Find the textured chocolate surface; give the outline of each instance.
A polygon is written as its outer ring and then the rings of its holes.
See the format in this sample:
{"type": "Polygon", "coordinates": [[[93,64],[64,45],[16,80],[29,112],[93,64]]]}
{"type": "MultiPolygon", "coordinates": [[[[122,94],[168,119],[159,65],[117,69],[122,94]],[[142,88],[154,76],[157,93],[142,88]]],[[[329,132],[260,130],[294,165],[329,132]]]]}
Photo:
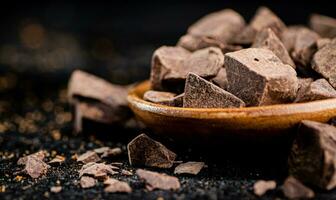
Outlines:
{"type": "Polygon", "coordinates": [[[336,19],[331,17],[326,16],[317,14],[313,14],[310,19],[310,26],[312,29],[313,30],[323,37],[332,38],[336,37],[336,19]]]}
{"type": "Polygon", "coordinates": [[[307,85],[300,88],[298,92],[297,98],[296,98],[295,102],[306,102],[310,101],[327,99],[332,98],[336,98],[336,90],[324,79],[319,79],[315,81],[310,83],[307,85]]]}

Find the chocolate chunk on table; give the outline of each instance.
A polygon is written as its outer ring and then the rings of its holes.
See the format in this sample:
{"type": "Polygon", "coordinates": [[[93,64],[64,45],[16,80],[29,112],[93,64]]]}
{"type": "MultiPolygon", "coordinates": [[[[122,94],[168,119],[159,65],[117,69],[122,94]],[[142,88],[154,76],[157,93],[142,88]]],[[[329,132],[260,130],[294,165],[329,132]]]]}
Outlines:
{"type": "Polygon", "coordinates": [[[289,159],[289,173],[297,178],[304,183],[314,185],[324,189],[330,190],[336,187],[336,182],[335,178],[336,169],[336,127],[327,124],[306,120],[302,121],[297,132],[297,135],[292,147],[289,159]]]}
{"type": "Polygon", "coordinates": [[[146,135],[145,134],[141,134],[135,138],[127,145],[129,161],[131,165],[141,165],[151,167],[165,168],[169,168],[173,166],[173,163],[176,157],[176,154],[168,149],[162,144],[150,138],[146,135]]]}
{"type": "Polygon", "coordinates": [[[284,196],[288,198],[289,199],[309,199],[314,198],[315,194],[312,190],[304,185],[298,180],[295,178],[291,176],[289,176],[284,182],[283,187],[282,185],[282,190],[284,194],[284,196]]]}
{"type": "Polygon", "coordinates": [[[252,47],[255,48],[265,48],[270,50],[285,64],[287,64],[295,68],[295,65],[289,54],[287,50],[283,44],[280,40],[275,34],[270,27],[262,30],[257,34],[253,44],[252,47]]]}
{"type": "Polygon", "coordinates": [[[310,27],[321,36],[323,37],[332,38],[336,37],[336,19],[331,17],[326,16],[317,14],[313,14],[310,18],[310,27]]]}
{"type": "Polygon", "coordinates": [[[301,87],[298,92],[298,94],[295,100],[295,102],[306,102],[310,101],[327,99],[332,98],[336,98],[336,91],[326,80],[322,78],[308,84],[309,85],[305,87],[301,87]]]}
{"type": "Polygon", "coordinates": [[[221,68],[216,76],[217,77],[212,78],[211,81],[211,82],[215,84],[221,88],[225,90],[227,89],[228,82],[225,68],[221,68]]]}
{"type": "Polygon", "coordinates": [[[254,192],[255,195],[259,196],[259,197],[264,195],[267,191],[272,190],[276,188],[276,182],[272,180],[268,181],[263,180],[259,180],[255,182],[253,186],[254,192]]]}
{"type": "Polygon", "coordinates": [[[237,36],[235,39],[235,43],[240,44],[252,44],[258,32],[266,28],[271,28],[274,33],[278,36],[280,37],[280,34],[284,31],[286,27],[282,20],[275,15],[271,10],[266,7],[260,7],[256,12],[255,16],[251,20],[249,25],[239,34],[237,36]]]}
{"type": "Polygon", "coordinates": [[[333,39],[330,43],[326,45],[315,53],[312,60],[312,68],[326,79],[328,80],[331,85],[336,89],[336,39],[333,39]]]}
{"type": "Polygon", "coordinates": [[[182,163],[177,166],[174,171],[174,174],[189,174],[196,175],[201,171],[205,164],[203,163],[205,162],[185,162],[187,163],[182,163]]]}
{"type": "Polygon", "coordinates": [[[193,73],[189,73],[186,81],[185,88],[185,93],[183,101],[183,107],[200,108],[228,108],[243,107],[246,105],[243,101],[232,94],[224,90],[210,82],[193,73]]]}
{"type": "Polygon", "coordinates": [[[123,181],[120,181],[116,179],[112,178],[109,178],[103,182],[107,185],[104,189],[105,192],[114,193],[118,192],[127,193],[131,193],[132,191],[132,190],[128,183],[123,181]]]}
{"type": "Polygon", "coordinates": [[[19,165],[24,165],[24,167],[23,172],[30,176],[33,179],[41,177],[43,175],[45,175],[50,167],[50,166],[43,161],[43,160],[45,156],[45,152],[43,151],[39,151],[39,152],[20,158],[17,163],[19,165]]]}
{"type": "Polygon", "coordinates": [[[295,70],[291,66],[283,64],[281,60],[271,51],[267,49],[257,48],[249,48],[234,52],[225,54],[225,65],[228,81],[228,91],[244,101],[247,106],[257,106],[291,102],[295,99],[298,87],[298,81],[295,70]]]}
{"type": "Polygon", "coordinates": [[[91,151],[91,150],[84,153],[79,156],[78,155],[77,162],[81,162],[85,164],[88,163],[93,162],[97,162],[101,160],[101,159],[95,151],[91,151]]]}
{"type": "Polygon", "coordinates": [[[176,93],[158,91],[148,90],[150,91],[146,91],[143,97],[144,100],[164,105],[170,106],[174,106],[178,107],[182,105],[181,98],[181,96],[179,95],[174,94],[176,93]]]}
{"type": "Polygon", "coordinates": [[[139,170],[136,170],[136,173],[141,180],[144,180],[146,184],[146,188],[150,191],[155,190],[153,189],[170,190],[176,190],[180,188],[181,186],[179,181],[177,177],[166,175],[168,174],[154,172],[146,170],[141,169],[137,169],[139,170]]]}

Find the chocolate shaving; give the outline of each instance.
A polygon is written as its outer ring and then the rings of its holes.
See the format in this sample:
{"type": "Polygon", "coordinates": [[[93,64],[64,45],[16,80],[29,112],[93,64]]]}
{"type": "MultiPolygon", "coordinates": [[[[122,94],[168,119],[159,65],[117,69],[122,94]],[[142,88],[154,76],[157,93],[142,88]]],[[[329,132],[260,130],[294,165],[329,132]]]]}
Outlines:
{"type": "Polygon", "coordinates": [[[175,174],[188,174],[197,175],[201,170],[204,166],[204,162],[188,162],[180,164],[175,168],[174,173],[175,174]]]}
{"type": "Polygon", "coordinates": [[[113,170],[114,169],[118,169],[118,168],[111,165],[109,165],[102,163],[95,163],[91,162],[84,165],[82,167],[79,171],[79,175],[80,177],[84,175],[90,175],[99,178],[103,178],[107,177],[108,174],[113,175],[119,173],[113,170]]]}
{"type": "Polygon", "coordinates": [[[268,181],[262,180],[258,180],[258,181],[254,183],[253,187],[254,191],[254,194],[260,197],[261,196],[263,196],[267,191],[272,190],[276,188],[276,182],[274,181],[268,181]]]}
{"type": "Polygon", "coordinates": [[[80,180],[80,184],[82,188],[90,188],[95,186],[97,182],[97,180],[91,177],[87,176],[82,176],[80,180]]]}
{"type": "Polygon", "coordinates": [[[81,162],[85,164],[88,163],[93,162],[97,162],[101,160],[97,153],[93,151],[87,151],[87,152],[79,156],[78,155],[77,162],[81,162]]]}
{"type": "Polygon", "coordinates": [[[131,193],[132,191],[132,190],[128,183],[111,178],[109,178],[103,182],[108,186],[104,188],[105,193],[106,192],[113,193],[119,192],[124,193],[131,193]]]}
{"type": "Polygon", "coordinates": [[[140,169],[139,168],[136,172],[136,173],[140,179],[145,181],[146,185],[146,188],[150,191],[155,190],[153,189],[170,190],[176,190],[180,188],[180,183],[177,177],[169,176],[167,174],[154,172],[146,170],[140,169]]]}
{"type": "Polygon", "coordinates": [[[313,191],[309,188],[304,185],[298,180],[291,176],[289,176],[285,181],[283,186],[282,187],[283,192],[285,196],[286,197],[290,199],[309,199],[314,198],[315,195],[313,191]]]}
{"type": "Polygon", "coordinates": [[[158,142],[150,138],[145,134],[141,134],[135,138],[127,145],[129,161],[131,165],[141,165],[151,167],[166,168],[171,168],[176,157],[176,154],[171,151],[165,147],[165,146],[158,142]]]}
{"type": "Polygon", "coordinates": [[[310,19],[310,26],[312,29],[313,30],[323,37],[332,38],[336,37],[336,19],[331,17],[321,15],[317,14],[313,14],[310,19]]]}

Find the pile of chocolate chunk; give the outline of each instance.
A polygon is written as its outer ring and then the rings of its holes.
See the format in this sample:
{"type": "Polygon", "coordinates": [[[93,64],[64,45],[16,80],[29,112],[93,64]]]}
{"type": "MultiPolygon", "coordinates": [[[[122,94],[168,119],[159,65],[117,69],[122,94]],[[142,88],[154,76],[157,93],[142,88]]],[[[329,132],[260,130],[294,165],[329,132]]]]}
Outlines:
{"type": "Polygon", "coordinates": [[[152,57],[150,81],[152,90],[146,92],[143,97],[146,101],[171,106],[197,108],[230,108],[250,106],[259,106],[299,102],[305,102],[332,98],[336,98],[336,37],[336,19],[316,14],[312,15],[309,21],[309,27],[301,25],[286,26],[284,22],[269,9],[265,7],[260,7],[250,22],[246,24],[244,18],[236,12],[230,9],[225,9],[205,16],[189,27],[186,34],[180,38],[176,46],[162,46],[155,51],[152,57]]]}

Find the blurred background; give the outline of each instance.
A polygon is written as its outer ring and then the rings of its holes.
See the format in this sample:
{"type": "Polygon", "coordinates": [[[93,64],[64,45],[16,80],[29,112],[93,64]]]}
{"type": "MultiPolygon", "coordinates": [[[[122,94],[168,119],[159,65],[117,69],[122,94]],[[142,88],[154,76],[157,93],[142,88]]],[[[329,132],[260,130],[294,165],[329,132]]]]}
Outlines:
{"type": "Polygon", "coordinates": [[[0,36],[0,74],[11,72],[29,79],[41,80],[53,84],[66,83],[70,72],[75,68],[80,68],[108,79],[115,83],[125,84],[148,78],[149,72],[150,58],[154,49],[162,45],[174,45],[180,36],[184,34],[189,26],[198,19],[208,13],[225,8],[231,8],[239,12],[248,22],[253,15],[258,6],[265,5],[269,7],[287,24],[305,24],[308,20],[309,15],[314,12],[335,17],[335,7],[332,1],[289,1],[285,0],[265,1],[254,1],[223,0],[219,1],[124,1],[120,2],[110,1],[11,1],[0,9],[0,23],[1,27],[0,36]]]}

